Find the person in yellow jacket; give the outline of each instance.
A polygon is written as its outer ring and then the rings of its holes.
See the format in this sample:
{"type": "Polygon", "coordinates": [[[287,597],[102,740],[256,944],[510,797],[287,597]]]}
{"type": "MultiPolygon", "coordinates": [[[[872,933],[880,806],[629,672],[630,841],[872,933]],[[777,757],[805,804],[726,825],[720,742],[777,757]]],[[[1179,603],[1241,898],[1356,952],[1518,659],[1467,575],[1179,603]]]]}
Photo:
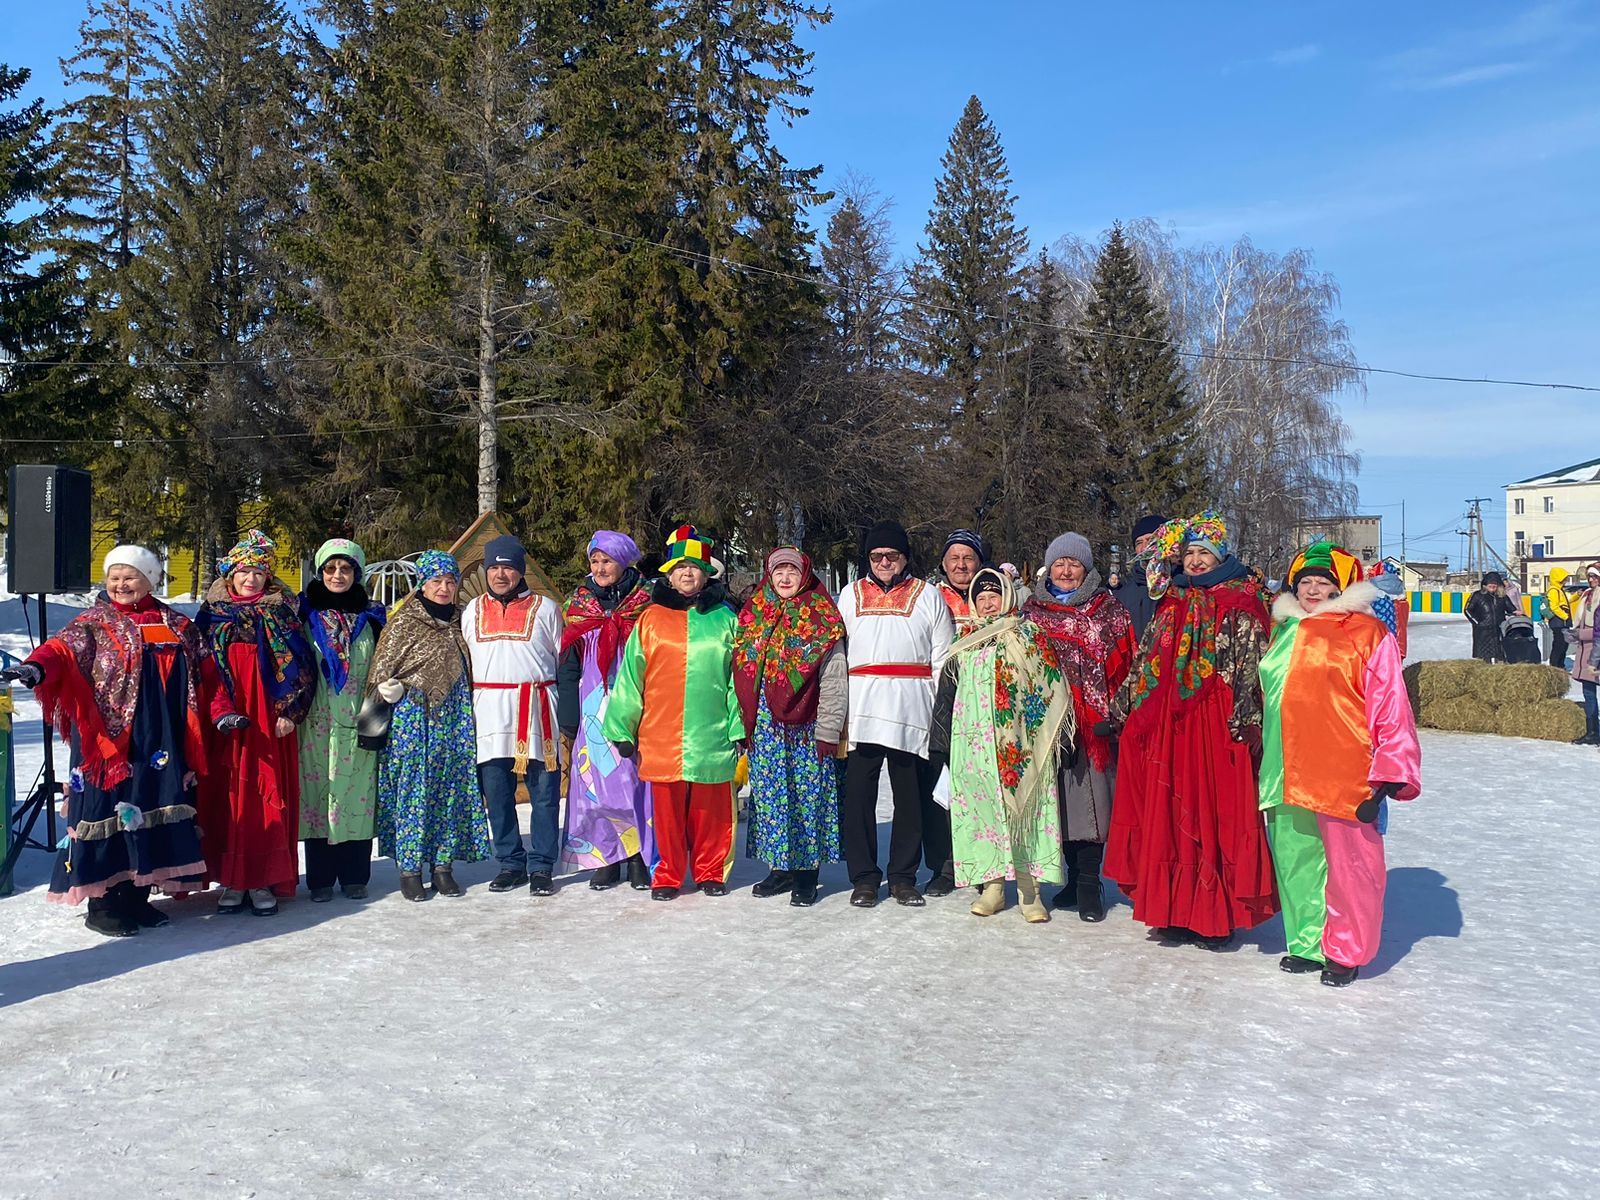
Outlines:
{"type": "Polygon", "coordinates": [[[1553,567],[1550,572],[1544,598],[1544,611],[1546,623],[1551,635],[1551,643],[1548,660],[1550,665],[1566,669],[1568,650],[1567,632],[1572,626],[1572,601],[1565,586],[1571,572],[1561,567],[1553,567]]]}

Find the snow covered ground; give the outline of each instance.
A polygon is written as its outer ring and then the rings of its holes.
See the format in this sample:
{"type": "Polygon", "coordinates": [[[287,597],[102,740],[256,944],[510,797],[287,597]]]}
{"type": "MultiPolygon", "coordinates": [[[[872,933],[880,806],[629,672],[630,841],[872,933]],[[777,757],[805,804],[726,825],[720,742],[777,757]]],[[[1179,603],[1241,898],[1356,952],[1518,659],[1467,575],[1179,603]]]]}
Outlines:
{"type": "MultiPolygon", "coordinates": [[[[1425,795],[1391,819],[1389,905],[1380,960],[1347,990],[1277,971],[1283,933],[1275,920],[1221,953],[1151,943],[1120,902],[1100,927],[1067,918],[1028,928],[1014,909],[981,921],[959,895],[914,909],[850,910],[842,867],[824,871],[825,898],[809,912],[748,894],[761,866],[741,859],[730,896],[658,904],[627,890],[593,894],[577,878],[550,900],[487,893],[488,865],[461,871],[466,898],[403,904],[389,863],[377,865],[370,904],[290,902],[275,919],[217,917],[213,896],[166,903],[174,923],[126,941],[102,940],[43,897],[46,855],[24,855],[15,896],[0,901],[0,1197],[787,1197],[1594,1196],[1600,1193],[1600,1007],[1596,1003],[1600,753],[1585,747],[1424,732],[1425,795]]],[[[1413,657],[1467,653],[1464,621],[1417,618],[1413,657]]],[[[19,714],[19,790],[39,760],[36,706],[19,714]]]]}

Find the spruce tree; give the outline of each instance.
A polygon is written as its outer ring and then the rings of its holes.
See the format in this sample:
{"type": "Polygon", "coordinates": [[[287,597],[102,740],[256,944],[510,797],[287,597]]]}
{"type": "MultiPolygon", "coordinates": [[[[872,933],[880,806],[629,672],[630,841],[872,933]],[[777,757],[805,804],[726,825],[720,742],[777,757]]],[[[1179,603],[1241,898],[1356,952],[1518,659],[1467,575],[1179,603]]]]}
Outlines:
{"type": "Polygon", "coordinates": [[[1119,225],[1114,225],[1098,257],[1090,296],[1077,331],[1070,336],[1070,361],[1079,385],[1090,397],[1103,453],[1095,493],[1099,537],[1112,540],[1125,538],[1127,529],[1143,512],[1172,512],[1191,502],[1198,488],[1197,467],[1189,452],[1193,413],[1167,317],[1153,301],[1138,260],[1119,225]]]}
{"type": "Polygon", "coordinates": [[[31,72],[0,64],[0,398],[0,441],[23,438],[8,448],[9,461],[61,461],[88,464],[91,450],[80,440],[101,433],[106,423],[107,399],[94,369],[70,274],[45,253],[51,228],[62,214],[50,198],[50,180],[56,161],[49,148],[49,115],[41,99],[34,99],[13,107],[27,84],[31,72]]]}
{"type": "Polygon", "coordinates": [[[997,131],[976,96],[970,97],[949,141],[918,256],[910,274],[910,295],[904,331],[907,350],[923,375],[924,420],[938,433],[933,440],[947,484],[938,499],[943,522],[971,521],[977,498],[989,488],[996,464],[984,446],[983,426],[995,417],[1005,391],[1007,358],[1015,344],[1026,233],[1016,225],[1009,171],[997,131]]]}

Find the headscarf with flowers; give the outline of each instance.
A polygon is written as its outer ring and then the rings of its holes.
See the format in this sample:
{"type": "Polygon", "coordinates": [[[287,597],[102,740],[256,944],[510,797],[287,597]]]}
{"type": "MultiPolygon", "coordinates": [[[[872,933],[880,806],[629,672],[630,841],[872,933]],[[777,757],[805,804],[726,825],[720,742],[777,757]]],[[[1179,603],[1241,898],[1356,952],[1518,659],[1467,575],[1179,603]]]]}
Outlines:
{"type": "Polygon", "coordinates": [[[1058,744],[1071,741],[1076,731],[1071,696],[1049,639],[1040,627],[1020,613],[1020,586],[999,570],[984,567],[968,585],[975,627],[951,646],[950,657],[959,670],[951,719],[951,795],[1002,796],[1013,846],[1030,845],[1041,804],[1052,800],[1058,744]],[[978,616],[975,601],[981,588],[992,590],[997,579],[1003,606],[999,616],[978,616]]]}
{"type": "Polygon", "coordinates": [[[196,617],[196,623],[212,647],[218,673],[229,695],[238,705],[243,702],[228,650],[238,644],[254,645],[262,686],[273,707],[274,714],[297,723],[308,713],[318,678],[314,653],[291,597],[280,580],[271,576],[264,591],[252,598],[242,598],[231,589],[227,577],[214,580],[196,617]]]}
{"type": "Polygon", "coordinates": [[[817,580],[810,557],[783,546],[768,556],[762,583],[740,614],[733,650],[734,684],[743,712],[747,733],[753,734],[761,693],[765,695],[773,719],[783,725],[802,725],[816,720],[823,660],[845,637],[844,623],[833,600],[817,580]],[[774,567],[784,562],[799,566],[803,581],[800,591],[786,599],[779,595],[770,578],[774,567]]]}
{"type": "Polygon", "coordinates": [[[218,561],[218,575],[226,576],[241,568],[257,569],[269,575],[274,573],[276,544],[259,529],[250,529],[235,545],[224,558],[218,561]]]}

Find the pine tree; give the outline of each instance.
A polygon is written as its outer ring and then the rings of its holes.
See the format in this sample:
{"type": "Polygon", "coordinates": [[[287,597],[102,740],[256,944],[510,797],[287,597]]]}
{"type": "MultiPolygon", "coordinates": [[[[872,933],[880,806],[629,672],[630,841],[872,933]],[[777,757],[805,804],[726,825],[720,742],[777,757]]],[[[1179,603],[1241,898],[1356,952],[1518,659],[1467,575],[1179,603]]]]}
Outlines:
{"type": "Polygon", "coordinates": [[[62,215],[48,194],[55,160],[49,149],[49,115],[41,99],[10,108],[30,79],[30,72],[0,64],[0,397],[0,441],[19,439],[8,456],[11,461],[62,461],[88,464],[89,451],[80,440],[103,431],[107,402],[94,371],[85,364],[90,353],[69,273],[44,253],[52,225],[62,215]]]}
{"type": "Polygon", "coordinates": [[[1071,335],[1069,357],[1079,385],[1092,399],[1094,418],[1103,448],[1096,494],[1097,537],[1116,541],[1142,513],[1175,511],[1191,501],[1200,481],[1187,447],[1193,432],[1193,407],[1186,396],[1183,373],[1166,317],[1153,302],[1137,258],[1118,224],[1113,227],[1098,258],[1090,297],[1081,320],[1081,330],[1071,335]]]}
{"type": "Polygon", "coordinates": [[[1005,376],[1008,356],[1015,344],[1026,232],[1016,226],[1009,172],[997,130],[974,95],[955,126],[936,183],[935,200],[911,275],[905,334],[907,349],[923,374],[927,418],[941,434],[936,441],[946,485],[939,499],[944,521],[970,520],[975,503],[994,478],[994,461],[983,449],[982,427],[993,418],[1008,385],[1005,376]]]}

